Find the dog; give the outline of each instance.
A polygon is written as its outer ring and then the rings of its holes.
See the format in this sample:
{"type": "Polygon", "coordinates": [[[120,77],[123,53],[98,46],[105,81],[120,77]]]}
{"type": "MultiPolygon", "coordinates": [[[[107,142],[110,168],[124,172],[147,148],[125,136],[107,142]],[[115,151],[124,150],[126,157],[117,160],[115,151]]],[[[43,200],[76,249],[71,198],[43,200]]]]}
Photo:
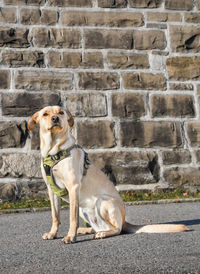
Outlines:
{"type": "Polygon", "coordinates": [[[112,236],[119,235],[122,231],[126,233],[155,233],[182,232],[188,230],[185,225],[164,224],[148,225],[141,226],[128,223],[125,219],[125,206],[119,194],[114,185],[103,172],[88,160],[87,154],[80,146],[76,145],[76,140],[70,132],[74,124],[74,120],[69,110],[63,108],[59,106],[48,106],[35,113],[28,121],[28,128],[31,132],[38,123],[40,127],[40,146],[42,159],[41,168],[42,174],[47,187],[51,205],[52,219],[52,225],[51,230],[43,235],[43,239],[48,240],[56,238],[60,222],[60,198],[53,189],[52,184],[58,189],[62,191],[68,190],[68,197],[65,193],[60,197],[66,201],[69,196],[70,210],[70,222],[68,234],[61,240],[65,243],[75,243],[77,234],[87,234],[94,233],[94,238],[99,239],[112,236]],[[79,227],[79,215],[91,227],[79,227]],[[52,178],[51,184],[47,179],[52,178]],[[54,161],[49,165],[48,161],[54,161]]]}

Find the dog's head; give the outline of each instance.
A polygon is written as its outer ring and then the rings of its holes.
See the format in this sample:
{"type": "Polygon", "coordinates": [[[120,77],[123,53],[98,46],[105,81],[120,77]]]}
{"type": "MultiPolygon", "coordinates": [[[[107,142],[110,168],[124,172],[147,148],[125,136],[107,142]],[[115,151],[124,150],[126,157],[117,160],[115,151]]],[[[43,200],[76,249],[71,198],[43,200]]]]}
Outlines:
{"type": "Polygon", "coordinates": [[[33,130],[36,124],[40,125],[41,130],[54,133],[55,132],[61,132],[65,130],[66,130],[67,126],[73,127],[74,123],[74,120],[71,114],[67,109],[65,111],[62,107],[58,106],[48,106],[35,113],[28,121],[28,128],[29,130],[33,130]]]}

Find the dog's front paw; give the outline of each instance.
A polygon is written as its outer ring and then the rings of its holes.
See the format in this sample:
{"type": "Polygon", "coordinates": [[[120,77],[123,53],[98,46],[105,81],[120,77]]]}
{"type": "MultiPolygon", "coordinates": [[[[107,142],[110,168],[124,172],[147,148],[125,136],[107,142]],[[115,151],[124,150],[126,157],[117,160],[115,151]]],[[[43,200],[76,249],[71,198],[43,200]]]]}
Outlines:
{"type": "Polygon", "coordinates": [[[101,239],[106,237],[106,233],[103,231],[99,232],[96,232],[94,236],[94,239],[101,239]]]}
{"type": "Polygon", "coordinates": [[[68,244],[75,243],[76,241],[76,236],[65,236],[62,240],[63,243],[68,244]]]}
{"type": "Polygon", "coordinates": [[[56,234],[54,233],[48,232],[50,233],[47,233],[43,234],[42,238],[45,240],[51,240],[56,238],[56,234]]]}

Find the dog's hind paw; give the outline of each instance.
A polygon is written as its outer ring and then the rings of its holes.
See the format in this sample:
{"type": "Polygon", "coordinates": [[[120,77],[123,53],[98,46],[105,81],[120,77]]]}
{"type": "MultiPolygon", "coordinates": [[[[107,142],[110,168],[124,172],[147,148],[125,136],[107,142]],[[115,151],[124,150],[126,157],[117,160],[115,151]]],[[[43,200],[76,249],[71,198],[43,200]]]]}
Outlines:
{"type": "Polygon", "coordinates": [[[50,232],[48,233],[43,234],[42,238],[44,239],[42,240],[51,240],[56,238],[56,234],[50,232]]]}
{"type": "Polygon", "coordinates": [[[71,244],[76,242],[76,237],[74,236],[65,236],[62,240],[63,243],[66,244],[71,244]]]}
{"type": "Polygon", "coordinates": [[[101,239],[106,237],[106,233],[103,231],[99,232],[96,232],[94,236],[95,239],[101,239]]]}

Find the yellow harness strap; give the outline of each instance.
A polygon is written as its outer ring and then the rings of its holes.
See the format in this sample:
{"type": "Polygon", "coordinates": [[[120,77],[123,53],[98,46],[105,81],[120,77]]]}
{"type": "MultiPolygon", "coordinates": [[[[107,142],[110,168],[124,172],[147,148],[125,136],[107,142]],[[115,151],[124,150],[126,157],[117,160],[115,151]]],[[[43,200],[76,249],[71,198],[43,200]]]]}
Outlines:
{"type": "MultiPolygon", "coordinates": [[[[47,179],[47,181],[53,192],[53,193],[59,197],[62,197],[67,195],[68,193],[66,188],[64,189],[59,188],[56,184],[55,179],[53,175],[53,168],[57,163],[70,156],[70,154],[71,150],[75,148],[79,148],[83,150],[79,145],[73,145],[73,146],[67,149],[68,150],[61,151],[55,155],[51,156],[47,156],[47,157],[43,159],[43,164],[47,179]]],[[[87,172],[88,166],[89,168],[90,162],[88,156],[88,155],[84,150],[84,170],[83,175],[85,176],[87,172]]]]}

